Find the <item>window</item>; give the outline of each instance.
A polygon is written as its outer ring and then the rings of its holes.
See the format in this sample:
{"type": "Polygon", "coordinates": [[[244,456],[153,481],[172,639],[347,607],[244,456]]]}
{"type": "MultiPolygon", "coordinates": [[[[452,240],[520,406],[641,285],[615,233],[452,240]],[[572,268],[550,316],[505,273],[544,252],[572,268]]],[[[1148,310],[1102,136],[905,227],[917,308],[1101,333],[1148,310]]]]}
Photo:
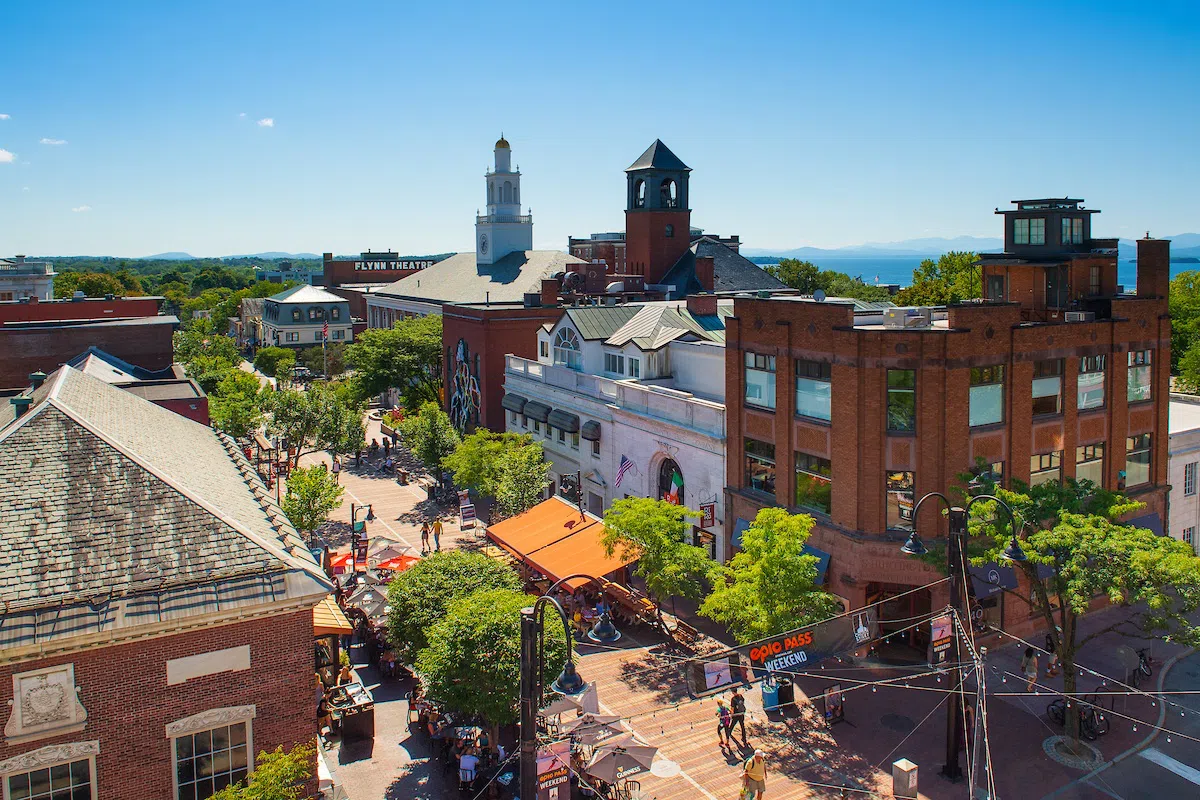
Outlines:
{"type": "Polygon", "coordinates": [[[323,341],[323,335],[322,331],[316,331],[314,334],[314,341],[319,342],[323,341]]]}
{"type": "Polygon", "coordinates": [[[1134,486],[1150,482],[1151,435],[1147,433],[1127,438],[1126,457],[1126,486],[1134,486]]]}
{"type": "Polygon", "coordinates": [[[745,487],[773,495],[775,491],[775,450],[774,445],[751,439],[745,439],[745,487]]]}
{"type": "Polygon", "coordinates": [[[566,439],[566,431],[563,429],[558,429],[558,441],[561,443],[565,443],[566,439]]]}
{"type": "Polygon", "coordinates": [[[632,378],[640,378],[640,359],[631,357],[628,360],[628,375],[632,378]]]}
{"type": "Polygon", "coordinates": [[[970,369],[969,410],[969,426],[974,427],[999,423],[1003,421],[1004,389],[1004,365],[997,365],[986,367],[970,369]]]}
{"type": "Polygon", "coordinates": [[[301,311],[298,309],[292,309],[292,321],[300,321],[302,317],[301,311]]]}
{"type": "Polygon", "coordinates": [[[1101,488],[1104,484],[1104,458],[1105,446],[1103,442],[1095,444],[1077,447],[1076,472],[1076,481],[1089,480],[1101,488]]]}
{"type": "Polygon", "coordinates": [[[342,340],[346,331],[338,329],[331,332],[331,338],[334,340],[342,340]]]}
{"type": "Polygon", "coordinates": [[[545,340],[539,341],[539,356],[543,358],[549,357],[549,342],[545,340]]]}
{"type": "Polygon", "coordinates": [[[554,352],[553,363],[578,371],[582,369],[582,359],[578,337],[574,330],[567,328],[561,328],[556,334],[554,342],[554,352]]]}
{"type": "Polygon", "coordinates": [[[544,438],[548,439],[552,439],[553,435],[553,427],[547,422],[544,432],[544,438]]]}
{"type": "Polygon", "coordinates": [[[324,309],[319,307],[314,307],[309,309],[309,320],[324,320],[324,309]]]}
{"type": "Polygon", "coordinates": [[[827,421],[831,420],[831,367],[829,363],[805,360],[796,360],[796,411],[798,415],[827,421]]]}
{"type": "Polygon", "coordinates": [[[750,352],[745,352],[745,403],[759,408],[772,409],[776,407],[775,375],[776,365],[776,357],[750,352]]]}
{"type": "Polygon", "coordinates": [[[601,448],[599,440],[593,440],[591,443],[591,453],[594,458],[599,458],[601,454],[601,448]]]}
{"type": "Polygon", "coordinates": [[[1079,218],[1062,217],[1061,222],[1061,240],[1062,244],[1081,244],[1083,241],[1083,220],[1079,218]]]}
{"type": "Polygon", "coordinates": [[[1014,244],[1029,244],[1029,219],[1014,219],[1014,244]]]}
{"type": "Polygon", "coordinates": [[[533,431],[535,435],[541,433],[541,423],[535,419],[533,422],[533,431]]]}
{"type": "Polygon", "coordinates": [[[527,415],[523,414],[521,416],[521,427],[527,430],[529,421],[527,415]]]}
{"type": "Polygon", "coordinates": [[[988,275],[986,294],[987,299],[997,301],[1003,301],[1005,298],[1005,275],[988,275]]]}
{"type": "Polygon", "coordinates": [[[605,352],[604,355],[604,371],[611,374],[624,375],[624,359],[623,355],[605,352]]]}
{"type": "Polygon", "coordinates": [[[570,445],[572,449],[578,451],[580,442],[580,436],[578,432],[570,433],[570,445]]]}
{"type": "Polygon", "coordinates": [[[246,721],[184,735],[174,738],[174,750],[176,770],[176,786],[180,800],[203,800],[228,785],[244,779],[249,771],[248,733],[246,721]]]}
{"type": "Polygon", "coordinates": [[[1030,476],[1029,485],[1034,486],[1053,481],[1061,481],[1061,464],[1062,450],[1031,456],[1030,463],[1030,476]]]}
{"type": "Polygon", "coordinates": [[[1128,371],[1127,398],[1130,403],[1152,400],[1152,372],[1151,368],[1152,358],[1152,351],[1148,350],[1128,352],[1128,371]]]}
{"type": "Polygon", "coordinates": [[[1185,465],[1184,473],[1183,490],[1184,496],[1191,496],[1196,494],[1196,483],[1198,462],[1192,462],[1185,465]]]}
{"type": "Polygon", "coordinates": [[[9,301],[14,300],[14,292],[0,292],[0,302],[9,301]]]}
{"type": "Polygon", "coordinates": [[[1062,413],[1062,381],[1063,363],[1062,359],[1051,359],[1035,362],[1034,367],[1034,376],[1032,384],[1032,412],[1034,416],[1062,413]]]}
{"type": "Polygon", "coordinates": [[[1034,218],[1030,219],[1014,219],[1014,244],[1041,245],[1045,244],[1045,218],[1034,218]]]}
{"type": "Polygon", "coordinates": [[[517,424],[517,418],[518,416],[516,411],[510,410],[509,416],[509,420],[510,424],[515,425],[517,424]]]}
{"type": "Polygon", "coordinates": [[[85,800],[92,800],[94,793],[93,778],[93,762],[91,757],[26,772],[6,775],[5,780],[6,792],[2,793],[3,797],[13,800],[85,800]]]}
{"type": "Polygon", "coordinates": [[[333,320],[340,320],[340,309],[337,307],[333,307],[330,311],[330,318],[333,320]]]}
{"type": "Polygon", "coordinates": [[[1181,540],[1185,543],[1194,547],[1195,531],[1195,526],[1191,526],[1183,530],[1181,536],[1181,540]]]}
{"type": "Polygon", "coordinates": [[[1089,283],[1089,294],[1095,296],[1100,295],[1102,290],[1101,281],[1101,270],[1099,266],[1093,266],[1090,268],[1089,283]]]}
{"type": "Polygon", "coordinates": [[[674,229],[672,224],[666,224],[664,232],[665,238],[673,238],[674,234],[674,229]]]}
{"type": "Polygon", "coordinates": [[[285,342],[299,342],[299,332],[285,332],[285,342]]]}
{"type": "Polygon", "coordinates": [[[972,467],[971,472],[973,476],[981,481],[991,485],[986,487],[984,491],[989,491],[996,487],[1003,487],[1004,462],[994,462],[992,463],[978,463],[972,467]]]}
{"type": "Polygon", "coordinates": [[[915,431],[915,370],[887,370],[887,427],[888,431],[911,432],[915,431]]]}
{"type": "Polygon", "coordinates": [[[888,471],[886,475],[886,524],[889,529],[913,530],[914,493],[914,473],[909,471],[888,471]]]}
{"type": "Polygon", "coordinates": [[[1081,357],[1080,362],[1079,373],[1077,377],[1077,409],[1082,410],[1103,408],[1105,404],[1105,379],[1106,359],[1105,355],[1081,357]]]}
{"type": "Polygon", "coordinates": [[[795,475],[796,479],[795,496],[795,505],[817,511],[823,514],[829,514],[831,507],[831,464],[828,460],[805,453],[796,452],[795,457],[795,475]]]}

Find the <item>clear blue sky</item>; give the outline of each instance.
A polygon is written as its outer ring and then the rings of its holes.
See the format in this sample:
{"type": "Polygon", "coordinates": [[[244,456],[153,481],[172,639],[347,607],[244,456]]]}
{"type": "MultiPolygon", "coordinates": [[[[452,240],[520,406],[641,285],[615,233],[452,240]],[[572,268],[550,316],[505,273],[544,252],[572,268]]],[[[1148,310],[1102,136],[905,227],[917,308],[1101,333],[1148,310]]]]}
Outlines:
{"type": "Polygon", "coordinates": [[[142,255],[174,249],[209,256],[273,250],[350,253],[369,248],[415,253],[470,249],[493,143],[502,130],[511,142],[535,221],[535,247],[565,249],[567,235],[623,229],[624,169],[657,136],[692,167],[693,223],[720,234],[739,233],[748,247],[835,246],[927,236],[997,235],[994,207],[1019,197],[1076,195],[1104,212],[1096,221],[1097,235],[1169,234],[1200,230],[1200,47],[1200,3],[808,3],[521,3],[301,2],[107,3],[44,1],[6,4],[0,89],[0,232],[0,253],[142,255]]]}

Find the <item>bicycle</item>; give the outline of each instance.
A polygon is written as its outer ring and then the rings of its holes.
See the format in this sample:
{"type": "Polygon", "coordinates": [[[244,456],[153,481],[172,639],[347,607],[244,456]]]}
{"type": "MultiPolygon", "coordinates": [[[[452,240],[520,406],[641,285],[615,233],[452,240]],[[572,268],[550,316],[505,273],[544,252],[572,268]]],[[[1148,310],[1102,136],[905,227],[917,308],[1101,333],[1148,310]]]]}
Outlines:
{"type": "MultiPolygon", "coordinates": [[[[1098,699],[1096,695],[1082,697],[1082,707],[1080,711],[1080,733],[1090,741],[1095,741],[1098,737],[1106,734],[1111,729],[1111,724],[1101,708],[1097,705],[1098,699]]],[[[1051,702],[1047,707],[1046,713],[1049,719],[1059,725],[1065,725],[1067,702],[1066,698],[1060,697],[1051,702]]]]}
{"type": "Polygon", "coordinates": [[[1130,673],[1130,681],[1135,688],[1140,684],[1142,677],[1150,678],[1153,673],[1153,659],[1148,652],[1149,648],[1142,648],[1137,650],[1138,664],[1130,673]]]}

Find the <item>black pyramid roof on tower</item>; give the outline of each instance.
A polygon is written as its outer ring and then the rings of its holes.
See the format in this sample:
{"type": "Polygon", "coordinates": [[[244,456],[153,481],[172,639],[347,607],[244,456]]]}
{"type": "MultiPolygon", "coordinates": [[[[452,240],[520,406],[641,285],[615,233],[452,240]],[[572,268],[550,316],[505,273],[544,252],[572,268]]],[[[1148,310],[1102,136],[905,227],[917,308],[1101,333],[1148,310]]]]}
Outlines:
{"type": "Polygon", "coordinates": [[[624,171],[629,172],[647,169],[654,169],[672,171],[691,171],[660,139],[656,139],[644,153],[631,165],[624,171]]]}

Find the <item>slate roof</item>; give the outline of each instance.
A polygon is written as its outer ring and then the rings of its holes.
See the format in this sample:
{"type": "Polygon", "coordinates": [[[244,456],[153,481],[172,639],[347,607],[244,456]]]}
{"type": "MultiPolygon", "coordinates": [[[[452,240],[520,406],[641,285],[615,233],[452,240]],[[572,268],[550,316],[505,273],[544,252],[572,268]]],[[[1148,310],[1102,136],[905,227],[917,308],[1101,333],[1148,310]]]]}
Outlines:
{"type": "Polygon", "coordinates": [[[677,299],[705,291],[695,277],[695,262],[697,256],[711,256],[714,260],[714,292],[731,292],[787,289],[787,286],[725,244],[707,237],[703,237],[694,242],[660,281],[660,285],[674,285],[674,289],[668,293],[668,299],[677,299]]]}
{"type": "Polygon", "coordinates": [[[349,302],[342,298],[321,288],[305,284],[301,284],[269,297],[271,301],[282,303],[310,304],[315,303],[336,303],[349,302]]]}
{"type": "Polygon", "coordinates": [[[236,445],[230,438],[66,365],[33,392],[31,410],[0,430],[0,595],[0,649],[33,645],[67,638],[209,614],[285,600],[316,603],[331,587],[315,560],[236,445]]]}
{"type": "Polygon", "coordinates": [[[646,169],[656,169],[672,171],[691,171],[660,139],[656,139],[638,159],[624,171],[629,172],[646,169]]]}
{"type": "Polygon", "coordinates": [[[567,265],[586,261],[559,251],[532,250],[512,252],[491,265],[477,264],[475,252],[456,254],[418,272],[394,282],[374,293],[378,296],[415,300],[432,303],[522,302],[526,293],[541,293],[541,281],[566,270],[567,265]]]}
{"type": "Polygon", "coordinates": [[[179,377],[172,367],[156,370],[148,370],[125,361],[94,346],[91,346],[84,352],[66,364],[86,374],[111,384],[117,384],[149,380],[172,379],[179,377]]]}

